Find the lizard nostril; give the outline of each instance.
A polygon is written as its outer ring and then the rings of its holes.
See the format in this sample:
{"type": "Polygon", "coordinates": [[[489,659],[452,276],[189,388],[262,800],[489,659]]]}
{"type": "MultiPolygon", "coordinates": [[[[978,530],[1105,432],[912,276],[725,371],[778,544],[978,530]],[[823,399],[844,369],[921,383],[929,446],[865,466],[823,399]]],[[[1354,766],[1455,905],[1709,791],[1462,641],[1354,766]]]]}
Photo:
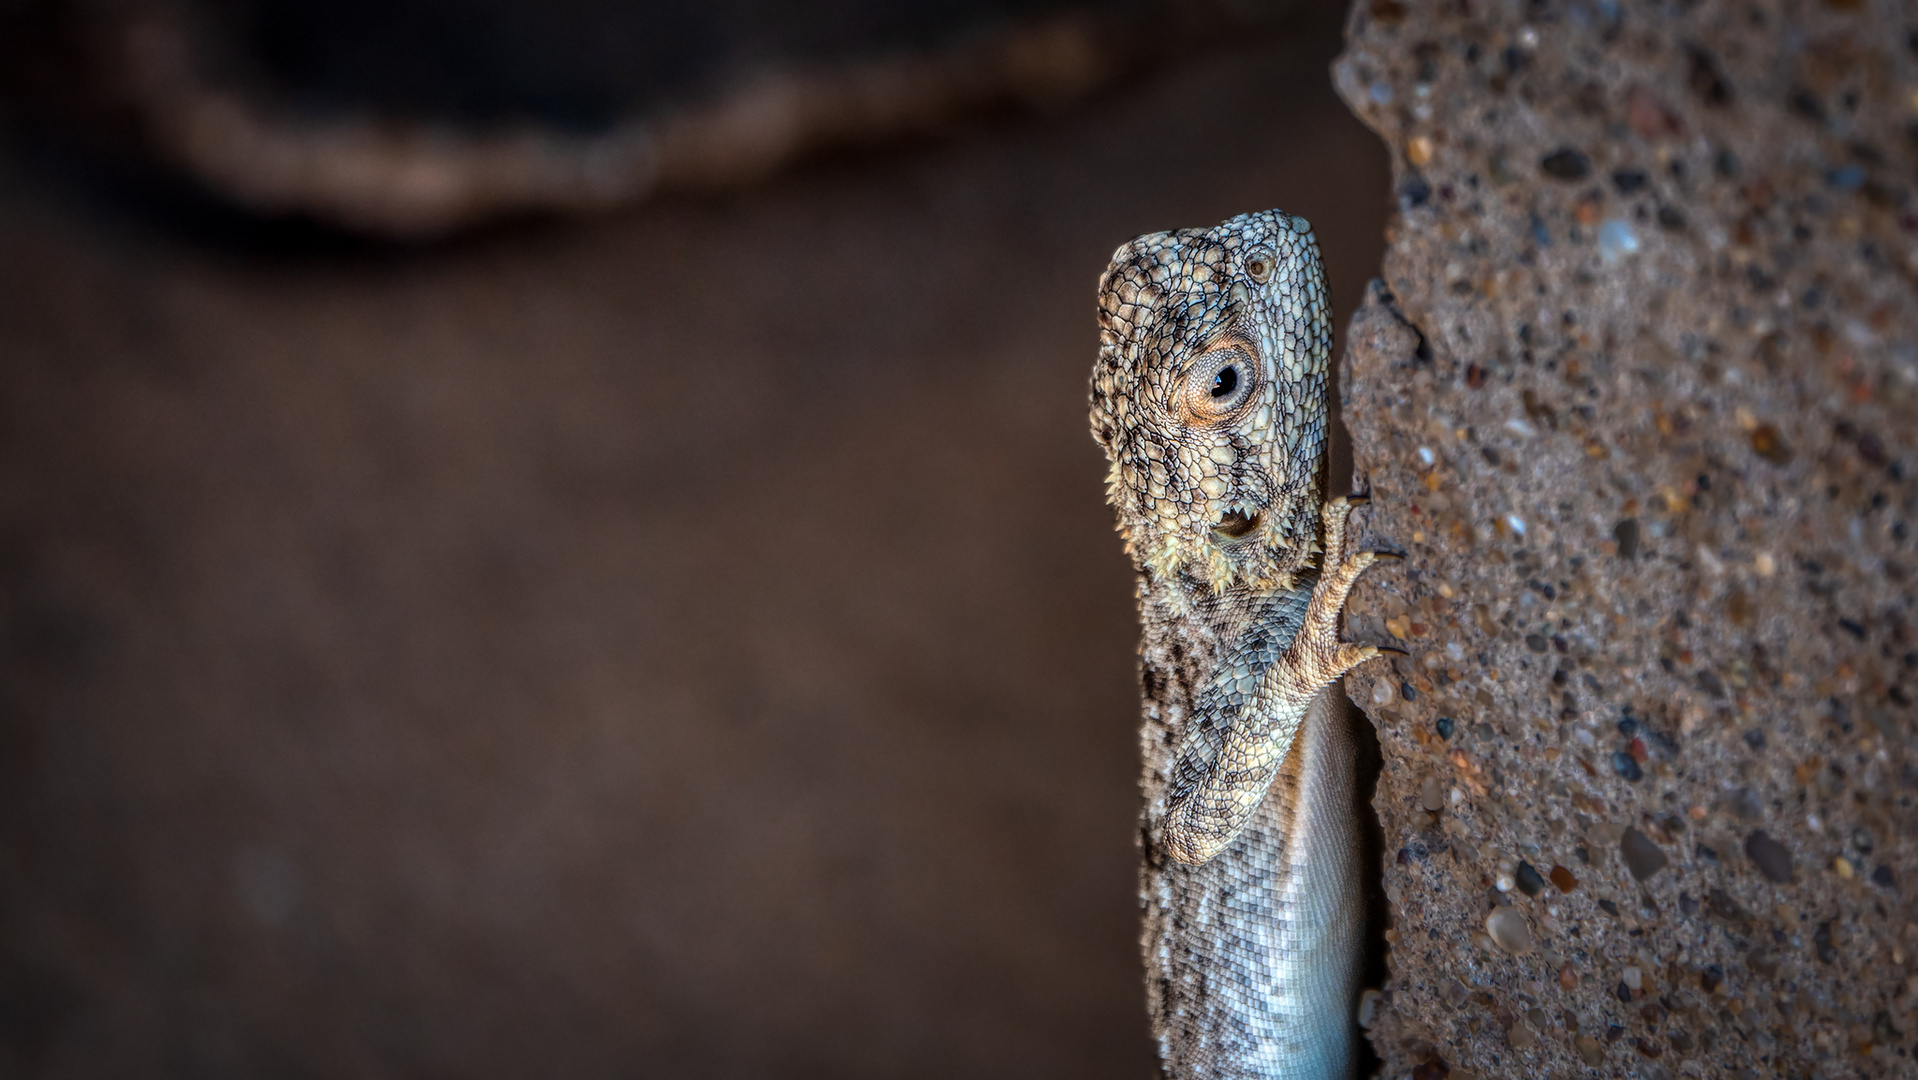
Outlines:
{"type": "Polygon", "coordinates": [[[1215,527],[1215,531],[1229,538],[1243,537],[1256,529],[1260,521],[1259,514],[1248,516],[1239,511],[1235,510],[1226,513],[1215,527]]]}

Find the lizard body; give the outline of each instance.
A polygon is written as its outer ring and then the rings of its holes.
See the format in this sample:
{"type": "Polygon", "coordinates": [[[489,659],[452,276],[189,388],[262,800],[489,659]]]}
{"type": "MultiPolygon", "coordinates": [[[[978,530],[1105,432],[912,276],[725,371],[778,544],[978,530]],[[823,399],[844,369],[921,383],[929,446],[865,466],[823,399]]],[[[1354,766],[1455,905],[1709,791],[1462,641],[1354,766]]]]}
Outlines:
{"type": "Polygon", "coordinates": [[[1142,899],[1148,1006],[1166,1073],[1177,1080],[1351,1076],[1358,1057],[1354,1010],[1363,950],[1362,848],[1354,779],[1356,747],[1329,695],[1329,683],[1381,650],[1339,642],[1338,623],[1349,590],[1379,553],[1348,551],[1345,522],[1354,499],[1321,500],[1330,315],[1318,249],[1305,220],[1275,211],[1243,215],[1210,229],[1143,235],[1116,251],[1100,287],[1101,346],[1091,385],[1092,431],[1111,462],[1107,493],[1139,577],[1144,771],[1142,899]]]}

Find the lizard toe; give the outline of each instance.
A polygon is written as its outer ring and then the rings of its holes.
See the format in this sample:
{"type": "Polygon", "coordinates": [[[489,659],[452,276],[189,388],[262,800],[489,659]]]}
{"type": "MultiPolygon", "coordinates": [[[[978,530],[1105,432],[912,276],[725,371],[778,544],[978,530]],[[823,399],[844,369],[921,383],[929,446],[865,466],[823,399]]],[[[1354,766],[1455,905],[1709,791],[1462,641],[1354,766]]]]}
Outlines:
{"type": "Polygon", "coordinates": [[[1383,655],[1387,650],[1378,646],[1344,643],[1339,646],[1334,664],[1340,675],[1365,662],[1383,655]]]}

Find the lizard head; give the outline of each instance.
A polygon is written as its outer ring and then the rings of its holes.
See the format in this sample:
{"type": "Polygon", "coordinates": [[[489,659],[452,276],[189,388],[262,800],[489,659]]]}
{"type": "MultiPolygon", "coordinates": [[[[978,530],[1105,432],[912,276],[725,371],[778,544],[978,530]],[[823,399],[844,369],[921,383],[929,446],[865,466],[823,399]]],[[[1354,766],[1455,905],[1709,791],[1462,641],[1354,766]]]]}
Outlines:
{"type": "Polygon", "coordinates": [[[1217,592],[1237,582],[1259,590],[1291,586],[1293,573],[1311,564],[1317,535],[1327,407],[1325,379],[1330,343],[1330,314],[1319,252],[1306,220],[1270,210],[1236,217],[1212,229],[1188,229],[1142,236],[1117,249],[1100,283],[1100,351],[1091,382],[1091,430],[1109,459],[1108,491],[1128,553],[1140,567],[1166,579],[1185,573],[1217,592]]]}

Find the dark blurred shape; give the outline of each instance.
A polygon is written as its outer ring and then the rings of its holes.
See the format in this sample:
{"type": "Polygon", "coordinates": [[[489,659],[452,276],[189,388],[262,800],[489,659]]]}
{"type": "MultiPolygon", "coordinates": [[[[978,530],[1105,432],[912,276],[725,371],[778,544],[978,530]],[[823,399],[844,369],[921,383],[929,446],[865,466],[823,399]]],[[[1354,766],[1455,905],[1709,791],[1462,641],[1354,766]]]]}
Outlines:
{"type": "Polygon", "coordinates": [[[1297,0],[837,0],[807,5],[764,0],[526,3],[515,0],[342,0],[129,0],[57,7],[51,20],[86,58],[92,94],[121,117],[138,147],[223,198],[262,215],[303,215],[350,229],[401,237],[435,236],[504,215],[604,209],[666,189],[738,184],[811,151],[937,129],[984,107],[1065,102],[1229,36],[1269,32],[1298,7],[1297,0]]]}
{"type": "Polygon", "coordinates": [[[520,0],[211,0],[204,6],[224,38],[290,106],[313,114],[361,114],[480,127],[526,121],[593,134],[660,105],[683,105],[722,93],[730,83],[780,67],[822,69],[891,54],[934,51],[1015,21],[1035,21],[1069,12],[1121,18],[1137,15],[1143,0],[818,0],[801,4],[771,0],[654,0],[627,3],[587,0],[530,5],[520,0]]]}

